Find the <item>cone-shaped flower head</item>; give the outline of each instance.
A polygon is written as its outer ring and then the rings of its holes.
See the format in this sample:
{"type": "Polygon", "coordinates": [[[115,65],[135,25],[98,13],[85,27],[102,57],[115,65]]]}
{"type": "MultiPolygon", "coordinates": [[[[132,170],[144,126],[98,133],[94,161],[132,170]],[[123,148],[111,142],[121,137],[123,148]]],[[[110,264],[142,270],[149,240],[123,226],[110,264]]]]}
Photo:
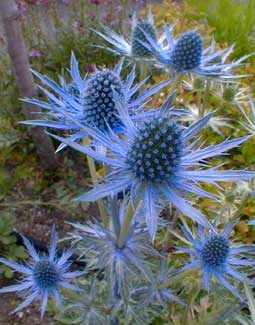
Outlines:
{"type": "Polygon", "coordinates": [[[24,243],[29,253],[33,259],[31,263],[26,265],[20,264],[4,258],[0,258],[0,262],[25,275],[19,284],[1,288],[0,293],[15,292],[25,291],[27,295],[26,299],[13,311],[16,312],[28,306],[33,301],[40,297],[42,301],[41,314],[41,318],[43,317],[47,304],[49,295],[53,295],[58,306],[60,309],[62,307],[60,295],[60,289],[61,287],[73,290],[80,290],[79,288],[69,283],[68,280],[85,273],[78,271],[70,271],[70,262],[69,260],[73,252],[72,250],[67,250],[59,258],[56,254],[57,235],[54,226],[52,232],[51,244],[49,250],[49,254],[42,256],[41,257],[27,238],[23,237],[24,243]]]}
{"type": "Polygon", "coordinates": [[[35,264],[33,271],[33,275],[36,285],[43,290],[45,290],[53,288],[60,279],[60,275],[58,270],[54,264],[50,261],[46,259],[41,260],[35,264]]]}
{"type": "Polygon", "coordinates": [[[202,40],[201,36],[195,32],[187,32],[182,35],[177,41],[175,45],[171,54],[171,63],[174,69],[179,72],[195,69],[200,66],[202,55],[203,49],[202,40]]]}
{"type": "Polygon", "coordinates": [[[185,236],[193,247],[191,248],[177,246],[177,249],[185,252],[193,256],[193,260],[183,267],[181,271],[197,267],[199,267],[201,271],[205,287],[209,292],[210,284],[210,279],[214,277],[225,287],[232,292],[235,296],[240,297],[238,292],[229,281],[229,278],[235,278],[241,281],[245,281],[245,276],[237,270],[245,266],[254,266],[255,262],[253,259],[245,258],[244,254],[249,251],[254,252],[254,245],[248,245],[236,246],[229,241],[229,236],[233,228],[238,220],[234,220],[227,225],[220,233],[211,230],[207,231],[201,226],[199,224],[197,234],[191,233],[186,227],[181,227],[185,236]]]}
{"type": "MultiPolygon", "coordinates": [[[[136,77],[135,70],[135,66],[124,81],[120,76],[123,63],[123,59],[112,69],[98,70],[89,76],[81,77],[78,67],[78,63],[75,58],[74,54],[72,54],[70,71],[72,82],[68,84],[61,77],[61,86],[47,77],[37,72],[33,72],[42,82],[48,89],[38,86],[48,98],[48,102],[36,99],[24,99],[23,101],[39,106],[47,110],[45,117],[47,119],[25,121],[24,124],[42,126],[66,130],[71,133],[70,139],[76,141],[84,137],[86,133],[83,128],[84,124],[95,127],[108,134],[109,127],[118,132],[123,132],[123,124],[118,117],[118,112],[113,97],[113,91],[126,103],[126,108],[132,119],[139,120],[145,120],[146,116],[150,116],[151,112],[145,111],[143,105],[146,100],[168,84],[170,80],[164,81],[148,89],[141,91],[141,87],[145,85],[146,79],[135,85],[133,84],[136,77]]],[[[58,150],[65,146],[61,145],[58,150]]]]}
{"type": "Polygon", "coordinates": [[[154,24],[149,20],[139,20],[133,24],[133,27],[131,41],[131,51],[132,55],[139,57],[147,57],[152,55],[152,52],[147,48],[141,44],[141,41],[147,43],[147,41],[143,31],[145,31],[154,41],[158,41],[157,40],[156,30],[154,24]]]}
{"type": "Polygon", "coordinates": [[[84,115],[85,120],[89,125],[93,125],[104,131],[107,129],[107,123],[112,129],[117,129],[120,127],[121,123],[120,119],[117,116],[118,111],[117,110],[113,98],[113,91],[115,91],[120,97],[124,99],[124,88],[119,76],[109,70],[104,71],[99,71],[93,74],[87,82],[84,94],[84,108],[85,106],[84,115]]]}
{"type": "Polygon", "coordinates": [[[228,239],[222,236],[218,235],[214,235],[210,238],[209,238],[202,248],[201,253],[201,260],[204,267],[213,268],[216,270],[217,268],[221,269],[225,266],[229,253],[230,248],[228,239]]]}
{"type": "Polygon", "coordinates": [[[236,67],[240,66],[243,61],[251,55],[247,55],[235,61],[228,63],[225,62],[233,50],[233,46],[222,50],[217,50],[213,39],[209,47],[204,48],[202,39],[199,33],[192,31],[186,32],[177,39],[174,39],[172,32],[174,25],[169,26],[165,25],[163,34],[160,38],[164,42],[157,42],[144,30],[144,35],[146,38],[146,42],[140,41],[141,45],[145,46],[149,51],[153,52],[154,57],[156,60],[155,64],[165,69],[173,74],[191,73],[213,78],[219,81],[223,80],[226,81],[232,78],[242,77],[245,75],[234,76],[231,71],[236,67]]]}
{"type": "Polygon", "coordinates": [[[225,101],[230,102],[234,101],[235,96],[237,92],[237,91],[236,87],[232,86],[229,86],[225,87],[223,91],[222,96],[225,101]]]}
{"type": "Polygon", "coordinates": [[[127,163],[134,174],[139,180],[146,181],[159,182],[164,180],[173,176],[180,166],[180,159],[183,147],[182,136],[182,127],[175,122],[177,121],[164,117],[163,118],[155,119],[144,123],[144,125],[139,128],[127,155],[127,163]]]}
{"type": "Polygon", "coordinates": [[[200,181],[213,184],[217,181],[235,181],[243,179],[248,179],[255,176],[255,172],[231,170],[219,170],[215,167],[208,167],[206,159],[220,155],[245,141],[248,137],[225,141],[220,144],[196,148],[198,138],[192,139],[208,122],[212,114],[207,115],[188,127],[182,126],[172,114],[172,109],[169,109],[172,98],[171,95],[157,112],[156,110],[149,121],[138,123],[130,118],[126,111],[125,105],[118,96],[114,97],[121,121],[125,128],[125,137],[119,137],[113,132],[107,137],[89,126],[84,127],[93,140],[97,141],[107,148],[107,154],[103,156],[99,155],[93,151],[92,147],[81,146],[62,137],[54,136],[58,140],[110,166],[112,171],[102,183],[97,185],[90,191],[78,198],[83,201],[94,201],[105,196],[116,194],[127,189],[131,189],[131,197],[132,201],[142,200],[143,204],[144,214],[150,234],[154,238],[157,230],[158,214],[156,207],[160,203],[164,204],[169,203],[175,204],[183,213],[206,227],[210,227],[210,223],[202,213],[190,205],[183,196],[187,192],[215,199],[213,195],[199,187],[200,181]]]}

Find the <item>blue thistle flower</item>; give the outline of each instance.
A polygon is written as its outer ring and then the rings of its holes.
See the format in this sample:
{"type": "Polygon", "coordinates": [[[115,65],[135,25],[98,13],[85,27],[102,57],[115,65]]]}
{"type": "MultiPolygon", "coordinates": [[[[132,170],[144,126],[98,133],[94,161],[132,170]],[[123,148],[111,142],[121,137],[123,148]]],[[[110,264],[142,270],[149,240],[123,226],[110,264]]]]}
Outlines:
{"type": "Polygon", "coordinates": [[[83,274],[85,272],[75,271],[69,271],[70,264],[69,260],[74,251],[70,250],[66,250],[60,257],[57,257],[56,252],[57,236],[55,227],[53,227],[50,246],[48,255],[40,256],[28,239],[24,237],[23,238],[24,243],[29,253],[34,261],[26,265],[20,264],[4,258],[0,258],[0,262],[8,266],[18,272],[24,274],[24,277],[19,284],[4,287],[0,289],[0,293],[16,292],[26,291],[26,299],[13,311],[16,312],[26,307],[40,296],[42,303],[41,310],[41,317],[42,319],[46,309],[49,295],[53,295],[57,305],[60,309],[62,306],[60,292],[61,287],[77,291],[81,290],[67,281],[71,279],[83,274]]]}
{"type": "Polygon", "coordinates": [[[246,258],[242,254],[248,251],[254,251],[254,245],[233,246],[229,238],[231,231],[236,224],[238,220],[234,220],[227,225],[220,233],[210,230],[206,233],[205,228],[199,225],[198,228],[197,235],[193,234],[185,227],[181,226],[181,228],[185,236],[190,242],[192,248],[177,246],[178,250],[183,251],[193,256],[193,260],[179,270],[182,271],[194,268],[199,267],[201,271],[205,287],[209,292],[211,278],[214,277],[225,287],[229,290],[236,296],[240,298],[239,293],[229,281],[231,277],[239,280],[240,281],[245,281],[246,277],[237,270],[245,266],[254,266],[254,260],[246,258]]]}
{"type": "Polygon", "coordinates": [[[126,56],[130,60],[141,62],[142,61],[147,62],[151,61],[152,52],[150,48],[147,40],[144,34],[145,31],[155,43],[163,44],[164,39],[165,37],[158,39],[157,37],[157,33],[152,13],[149,11],[147,16],[147,20],[136,19],[136,13],[133,14],[132,21],[132,32],[129,39],[126,40],[123,36],[116,33],[108,27],[103,25],[104,33],[95,30],[93,31],[97,34],[110,44],[113,48],[108,47],[104,46],[96,46],[100,48],[106,49],[116,55],[126,56]]]}
{"type": "MultiPolygon", "coordinates": [[[[135,78],[135,66],[124,81],[119,77],[122,69],[123,59],[118,63],[113,70],[98,70],[94,73],[81,79],[76,59],[72,53],[70,71],[72,82],[68,84],[61,78],[61,86],[46,76],[34,71],[34,73],[52,92],[40,86],[38,86],[48,98],[48,103],[37,99],[23,99],[23,101],[39,106],[47,110],[46,119],[31,120],[22,122],[23,124],[34,125],[66,130],[71,132],[70,139],[73,141],[77,141],[86,135],[82,127],[85,123],[98,128],[102,131],[107,133],[109,127],[118,132],[122,132],[123,128],[123,124],[117,115],[117,111],[113,96],[113,90],[125,101],[127,109],[133,119],[144,119],[153,112],[145,112],[143,107],[144,101],[168,84],[170,80],[164,81],[149,89],[140,92],[141,88],[145,83],[147,79],[144,80],[137,85],[133,85],[135,78]],[[51,119],[47,118],[51,115],[51,119]],[[138,91],[140,93],[137,97],[138,91]]],[[[65,146],[61,145],[58,151],[65,146]]]]}
{"type": "Polygon", "coordinates": [[[183,213],[204,226],[210,227],[210,223],[202,213],[190,205],[183,196],[185,192],[216,199],[213,195],[202,189],[198,184],[202,182],[213,184],[218,181],[236,181],[248,179],[255,176],[255,172],[231,170],[219,170],[215,167],[207,168],[206,159],[220,155],[226,151],[237,146],[250,137],[244,137],[233,140],[226,140],[220,144],[209,146],[205,148],[195,148],[198,139],[191,140],[208,122],[212,114],[207,115],[188,127],[181,126],[173,116],[169,107],[169,98],[148,122],[140,123],[133,121],[127,113],[125,103],[115,94],[116,106],[119,112],[119,116],[125,128],[126,137],[119,138],[113,132],[107,137],[99,131],[87,125],[83,128],[95,141],[100,143],[107,148],[107,155],[101,155],[95,152],[91,146],[83,146],[64,138],[53,135],[53,137],[81,152],[87,154],[111,167],[111,173],[103,181],[88,192],[78,198],[82,201],[92,201],[130,189],[132,202],[139,198],[143,201],[144,214],[150,234],[154,239],[157,229],[158,215],[156,207],[157,202],[174,204],[183,213]]]}
{"type": "Polygon", "coordinates": [[[207,77],[211,77],[218,81],[223,80],[227,80],[231,78],[242,77],[245,75],[234,76],[232,72],[233,69],[241,65],[242,62],[247,59],[250,55],[247,55],[237,60],[230,63],[226,63],[226,60],[232,52],[234,45],[222,50],[215,50],[215,42],[213,39],[209,47],[203,49],[203,44],[202,39],[199,33],[190,31],[183,34],[176,40],[173,37],[172,32],[174,25],[169,26],[165,24],[164,28],[164,32],[160,39],[166,40],[166,42],[156,42],[145,30],[144,33],[147,42],[139,41],[141,44],[153,53],[158,65],[168,70],[173,74],[186,73],[193,73],[207,77]]]}

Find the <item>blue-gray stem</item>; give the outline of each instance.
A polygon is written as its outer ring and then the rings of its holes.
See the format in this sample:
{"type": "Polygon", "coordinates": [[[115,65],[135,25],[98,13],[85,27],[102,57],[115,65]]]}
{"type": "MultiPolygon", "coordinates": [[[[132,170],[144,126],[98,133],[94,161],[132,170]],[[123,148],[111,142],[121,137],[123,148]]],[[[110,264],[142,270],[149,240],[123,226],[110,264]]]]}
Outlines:
{"type": "Polygon", "coordinates": [[[201,119],[204,115],[204,111],[208,102],[209,96],[209,94],[211,82],[209,79],[207,79],[206,84],[206,85],[203,101],[202,105],[199,105],[199,116],[201,119]]]}

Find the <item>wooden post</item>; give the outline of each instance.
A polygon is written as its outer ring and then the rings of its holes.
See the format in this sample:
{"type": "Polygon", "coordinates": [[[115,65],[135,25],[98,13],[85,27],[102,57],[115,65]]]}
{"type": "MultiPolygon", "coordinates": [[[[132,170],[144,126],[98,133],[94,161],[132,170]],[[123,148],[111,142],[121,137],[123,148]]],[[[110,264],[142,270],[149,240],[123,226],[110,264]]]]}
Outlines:
{"type": "MultiPolygon", "coordinates": [[[[37,98],[37,94],[36,87],[34,83],[32,74],[29,68],[29,63],[24,41],[20,25],[18,8],[14,0],[0,0],[0,15],[2,19],[8,50],[17,84],[21,97],[37,98]]],[[[31,127],[30,132],[34,142],[38,156],[39,156],[41,165],[46,168],[56,168],[58,164],[57,158],[50,138],[45,133],[43,128],[39,127],[31,127]]],[[[31,112],[41,112],[40,108],[34,105],[24,103],[22,107],[26,119],[34,119],[34,114],[31,112]]]]}

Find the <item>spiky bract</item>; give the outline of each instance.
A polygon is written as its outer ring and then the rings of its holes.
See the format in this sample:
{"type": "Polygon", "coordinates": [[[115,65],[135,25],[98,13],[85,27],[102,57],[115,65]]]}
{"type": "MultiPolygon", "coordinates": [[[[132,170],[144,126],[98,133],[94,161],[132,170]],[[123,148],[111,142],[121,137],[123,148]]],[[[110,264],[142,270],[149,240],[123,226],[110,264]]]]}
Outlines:
{"type": "Polygon", "coordinates": [[[77,85],[75,82],[72,82],[67,85],[67,90],[70,95],[75,98],[77,98],[81,97],[81,94],[77,85]]]}
{"type": "Polygon", "coordinates": [[[88,269],[97,270],[104,272],[105,280],[109,282],[109,291],[112,296],[120,295],[122,291],[129,285],[130,280],[130,276],[141,277],[142,275],[148,278],[150,273],[146,261],[146,255],[152,256],[159,255],[149,243],[149,234],[144,224],[134,222],[130,228],[124,244],[120,246],[118,242],[118,235],[113,229],[108,228],[97,222],[89,222],[86,224],[73,224],[75,231],[73,234],[73,238],[76,243],[77,240],[77,247],[78,251],[81,256],[85,255],[88,265],[88,269]]]}
{"type": "Polygon", "coordinates": [[[132,24],[131,26],[132,30],[131,35],[127,39],[123,36],[116,33],[107,26],[102,26],[104,32],[101,32],[94,30],[99,36],[113,47],[101,46],[97,46],[107,50],[117,55],[125,56],[129,61],[141,63],[151,63],[153,59],[152,55],[152,51],[147,40],[144,33],[150,36],[153,41],[162,45],[165,39],[165,35],[158,39],[157,34],[156,27],[155,27],[152,13],[149,11],[146,19],[137,19],[136,13],[133,14],[132,19],[132,24]]]}

